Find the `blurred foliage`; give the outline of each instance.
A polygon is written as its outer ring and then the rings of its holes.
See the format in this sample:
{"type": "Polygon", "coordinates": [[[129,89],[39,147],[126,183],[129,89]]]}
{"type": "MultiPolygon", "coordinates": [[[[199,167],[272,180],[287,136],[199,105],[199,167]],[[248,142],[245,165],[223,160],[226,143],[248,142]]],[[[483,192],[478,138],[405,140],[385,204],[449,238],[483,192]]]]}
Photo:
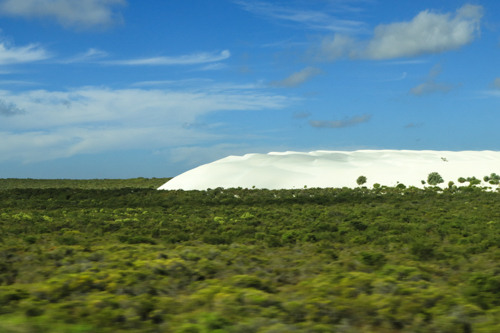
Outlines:
{"type": "Polygon", "coordinates": [[[420,189],[409,186],[366,188],[320,188],[291,190],[211,189],[204,191],[159,191],[148,188],[153,180],[142,179],[143,188],[131,185],[131,180],[117,180],[113,188],[108,181],[93,181],[94,188],[81,188],[80,181],[68,181],[71,186],[33,186],[20,180],[20,188],[0,190],[0,332],[220,332],[248,333],[281,332],[333,332],[390,333],[424,332],[463,333],[500,331],[500,203],[498,192],[487,192],[470,182],[470,186],[441,188],[436,186],[420,189]]]}
{"type": "Polygon", "coordinates": [[[18,179],[12,178],[4,179],[0,179],[0,190],[17,189],[37,189],[60,188],[93,189],[109,189],[132,188],[147,188],[156,189],[164,184],[172,178],[149,178],[137,177],[139,178],[125,179],[88,179],[83,180],[65,179],[18,179]]]}

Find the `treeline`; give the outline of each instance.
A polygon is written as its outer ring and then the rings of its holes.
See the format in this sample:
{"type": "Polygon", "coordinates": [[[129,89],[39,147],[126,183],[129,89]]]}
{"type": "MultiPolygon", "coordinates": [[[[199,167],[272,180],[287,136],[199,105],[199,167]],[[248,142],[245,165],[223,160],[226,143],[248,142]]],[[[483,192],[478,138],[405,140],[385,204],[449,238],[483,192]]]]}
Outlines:
{"type": "Polygon", "coordinates": [[[67,188],[11,189],[0,191],[0,332],[351,332],[373,333],[398,332],[500,332],[500,249],[500,193],[488,192],[472,184],[464,187],[442,189],[436,186],[424,189],[397,187],[287,190],[213,189],[205,191],[161,191],[128,187],[115,190],[67,188]]]}

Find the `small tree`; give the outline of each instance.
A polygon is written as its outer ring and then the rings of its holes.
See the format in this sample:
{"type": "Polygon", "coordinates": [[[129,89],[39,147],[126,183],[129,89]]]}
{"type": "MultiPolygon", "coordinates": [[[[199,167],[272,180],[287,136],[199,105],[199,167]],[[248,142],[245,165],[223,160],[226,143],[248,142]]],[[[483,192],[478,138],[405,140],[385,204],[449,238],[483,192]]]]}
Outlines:
{"type": "Polygon", "coordinates": [[[356,181],[358,185],[362,185],[366,183],[367,179],[365,176],[359,176],[357,180],[356,181]]]}
{"type": "Polygon", "coordinates": [[[436,172],[433,172],[428,175],[428,177],[427,182],[431,185],[436,185],[439,183],[443,183],[444,181],[442,177],[436,172]]]}
{"type": "Polygon", "coordinates": [[[474,176],[473,177],[469,177],[465,180],[471,183],[468,185],[471,186],[476,185],[481,183],[481,181],[474,176]]]}
{"type": "Polygon", "coordinates": [[[489,184],[494,185],[498,185],[500,182],[500,176],[495,173],[491,173],[490,177],[486,176],[483,178],[485,182],[489,182],[489,184]]]}
{"type": "Polygon", "coordinates": [[[376,189],[380,188],[381,185],[378,183],[376,183],[372,186],[376,189]]]}
{"type": "Polygon", "coordinates": [[[454,182],[453,181],[449,181],[448,186],[448,188],[452,188],[454,184],[454,182]]]}
{"type": "Polygon", "coordinates": [[[424,185],[427,183],[423,180],[421,180],[421,183],[424,185]]]}
{"type": "Polygon", "coordinates": [[[458,179],[459,184],[460,183],[463,183],[467,180],[465,178],[461,177],[459,178],[458,179]]]}

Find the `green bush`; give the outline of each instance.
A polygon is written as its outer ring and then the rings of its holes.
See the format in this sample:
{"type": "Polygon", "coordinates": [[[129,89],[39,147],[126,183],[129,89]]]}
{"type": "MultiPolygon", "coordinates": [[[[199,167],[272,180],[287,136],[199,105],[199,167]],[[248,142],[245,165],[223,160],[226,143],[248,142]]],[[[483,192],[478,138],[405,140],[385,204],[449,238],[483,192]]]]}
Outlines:
{"type": "Polygon", "coordinates": [[[418,241],[412,244],[410,248],[410,253],[415,256],[418,260],[429,260],[434,257],[436,253],[435,250],[436,247],[434,243],[418,241]]]}
{"type": "Polygon", "coordinates": [[[443,183],[444,181],[442,177],[436,172],[433,172],[428,175],[427,181],[430,185],[434,185],[434,186],[440,183],[443,183]]]}
{"type": "Polygon", "coordinates": [[[362,262],[367,265],[372,266],[380,266],[384,265],[387,261],[387,260],[384,254],[376,252],[361,252],[360,255],[361,262],[362,262]]]}
{"type": "Polygon", "coordinates": [[[365,176],[359,176],[356,181],[358,185],[362,185],[366,183],[367,179],[365,176]]]}

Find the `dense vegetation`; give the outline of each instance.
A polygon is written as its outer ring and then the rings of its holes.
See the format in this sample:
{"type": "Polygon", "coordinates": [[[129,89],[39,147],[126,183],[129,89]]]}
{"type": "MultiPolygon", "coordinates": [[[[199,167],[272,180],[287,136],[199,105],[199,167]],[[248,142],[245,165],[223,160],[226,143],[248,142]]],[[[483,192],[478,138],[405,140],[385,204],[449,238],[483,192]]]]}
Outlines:
{"type": "Polygon", "coordinates": [[[500,201],[498,192],[486,192],[472,183],[468,186],[441,189],[435,186],[424,189],[396,187],[284,190],[215,189],[204,191],[162,191],[146,188],[83,189],[78,186],[71,188],[19,188],[0,191],[0,332],[241,332],[245,333],[300,332],[386,333],[391,332],[441,332],[445,333],[500,332],[500,201]]]}
{"type": "Polygon", "coordinates": [[[125,179],[96,179],[84,180],[62,179],[16,179],[12,178],[6,179],[0,179],[0,190],[13,189],[18,189],[51,188],[66,188],[89,189],[105,189],[134,188],[158,188],[172,178],[153,178],[151,179],[140,177],[139,178],[125,179]]]}

